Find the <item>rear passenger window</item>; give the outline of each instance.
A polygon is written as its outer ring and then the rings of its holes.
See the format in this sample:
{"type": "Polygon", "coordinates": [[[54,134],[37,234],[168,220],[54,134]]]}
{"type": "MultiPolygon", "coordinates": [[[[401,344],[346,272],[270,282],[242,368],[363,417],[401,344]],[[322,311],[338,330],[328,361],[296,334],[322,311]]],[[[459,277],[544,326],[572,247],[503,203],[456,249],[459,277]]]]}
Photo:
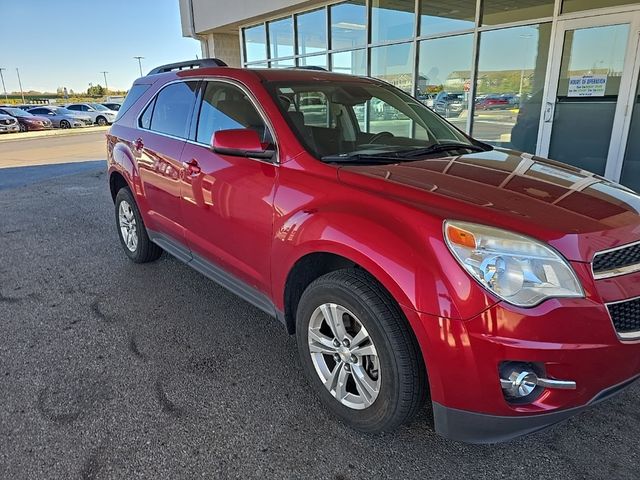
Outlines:
{"type": "Polygon", "coordinates": [[[221,130],[251,128],[256,131],[265,147],[273,143],[271,133],[253,104],[244,92],[236,86],[220,82],[207,82],[202,104],[199,114],[196,141],[208,145],[210,144],[214,132],[221,130]]]}
{"type": "Polygon", "coordinates": [[[180,82],[169,85],[161,90],[156,97],[154,106],[151,117],[150,130],[182,138],[186,138],[188,135],[189,125],[193,107],[197,95],[196,91],[198,82],[180,82]]]}
{"type": "Polygon", "coordinates": [[[149,103],[149,104],[145,109],[139,121],[139,126],[144,129],[150,129],[151,121],[153,110],[155,103],[155,99],[149,103]]]}

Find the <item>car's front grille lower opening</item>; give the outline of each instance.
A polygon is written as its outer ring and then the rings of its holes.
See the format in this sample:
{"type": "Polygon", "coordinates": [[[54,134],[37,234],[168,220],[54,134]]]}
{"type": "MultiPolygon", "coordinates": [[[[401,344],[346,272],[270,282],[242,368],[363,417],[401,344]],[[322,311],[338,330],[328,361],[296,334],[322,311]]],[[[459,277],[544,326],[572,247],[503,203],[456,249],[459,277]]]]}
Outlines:
{"type": "Polygon", "coordinates": [[[640,297],[630,300],[607,305],[610,315],[617,333],[623,338],[640,337],[640,297]]]}

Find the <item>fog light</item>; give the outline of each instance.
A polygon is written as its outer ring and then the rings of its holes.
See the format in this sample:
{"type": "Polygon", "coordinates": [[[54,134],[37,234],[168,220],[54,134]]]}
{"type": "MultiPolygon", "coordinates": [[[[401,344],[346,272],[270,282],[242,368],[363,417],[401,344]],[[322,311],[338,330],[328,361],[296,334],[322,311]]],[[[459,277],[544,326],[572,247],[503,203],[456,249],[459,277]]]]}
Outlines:
{"type": "Polygon", "coordinates": [[[508,401],[516,403],[528,403],[533,402],[545,389],[576,390],[576,382],[572,381],[544,378],[544,370],[542,365],[522,362],[509,361],[501,363],[499,370],[500,382],[505,397],[508,401]]]}
{"type": "Polygon", "coordinates": [[[501,378],[501,384],[503,389],[508,396],[515,398],[521,398],[530,395],[535,389],[537,385],[538,379],[537,375],[533,372],[527,371],[528,370],[521,371],[513,370],[506,381],[501,378]]]}

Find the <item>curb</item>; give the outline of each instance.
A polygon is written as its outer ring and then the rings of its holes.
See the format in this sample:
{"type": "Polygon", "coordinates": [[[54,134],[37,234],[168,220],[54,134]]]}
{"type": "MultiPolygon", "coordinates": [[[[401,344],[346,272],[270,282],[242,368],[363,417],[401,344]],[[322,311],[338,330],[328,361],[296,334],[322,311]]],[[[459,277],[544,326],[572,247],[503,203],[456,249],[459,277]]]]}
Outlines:
{"type": "Polygon", "coordinates": [[[0,143],[7,142],[52,137],[69,136],[100,132],[107,132],[110,127],[106,126],[102,127],[97,126],[95,127],[84,127],[73,129],[55,129],[43,131],[25,132],[4,134],[0,136],[0,143]]]}

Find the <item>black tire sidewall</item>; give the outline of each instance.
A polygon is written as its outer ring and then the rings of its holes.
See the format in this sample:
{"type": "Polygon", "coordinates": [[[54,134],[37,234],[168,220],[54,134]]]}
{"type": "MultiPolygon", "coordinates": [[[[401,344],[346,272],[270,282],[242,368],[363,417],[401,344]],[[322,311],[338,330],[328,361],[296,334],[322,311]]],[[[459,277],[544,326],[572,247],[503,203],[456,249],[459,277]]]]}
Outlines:
{"type": "Polygon", "coordinates": [[[107,125],[107,121],[105,117],[100,116],[96,119],[96,123],[100,126],[102,126],[107,125]]]}
{"type": "Polygon", "coordinates": [[[70,128],[70,123],[68,121],[64,120],[63,119],[60,123],[60,128],[65,129],[70,128]]]}
{"type": "Polygon", "coordinates": [[[386,314],[370,305],[343,285],[337,284],[313,285],[303,294],[298,309],[296,331],[298,349],[305,374],[325,405],[331,412],[356,429],[367,432],[373,432],[385,430],[394,414],[398,400],[399,384],[399,370],[393,354],[393,346],[376,317],[386,314]],[[344,307],[354,314],[367,330],[376,348],[380,364],[381,385],[379,395],[371,406],[362,410],[353,409],[343,405],[335,399],[322,383],[314,367],[308,347],[308,325],[312,314],[316,308],[325,303],[335,303],[344,307]]]}
{"type": "Polygon", "coordinates": [[[115,205],[115,210],[117,230],[119,239],[124,250],[128,257],[136,262],[140,260],[141,255],[144,241],[143,234],[144,225],[135,201],[129,188],[122,188],[117,193],[115,205]],[[132,252],[127,246],[125,240],[122,235],[119,217],[119,212],[121,201],[126,201],[131,206],[136,222],[136,234],[138,238],[136,250],[132,252]]]}

